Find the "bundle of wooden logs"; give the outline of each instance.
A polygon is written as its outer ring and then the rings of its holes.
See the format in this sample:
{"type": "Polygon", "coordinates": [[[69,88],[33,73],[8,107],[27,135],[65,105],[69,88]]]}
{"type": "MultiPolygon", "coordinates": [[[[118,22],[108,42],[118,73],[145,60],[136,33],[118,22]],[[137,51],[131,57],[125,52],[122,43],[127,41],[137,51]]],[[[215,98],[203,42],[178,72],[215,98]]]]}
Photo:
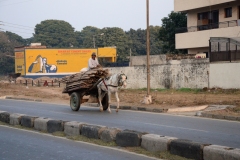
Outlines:
{"type": "Polygon", "coordinates": [[[69,76],[63,77],[61,81],[62,83],[66,83],[66,87],[64,89],[63,93],[66,93],[77,90],[88,89],[92,87],[93,85],[99,81],[99,79],[107,77],[109,74],[108,70],[106,68],[105,70],[101,68],[97,68],[84,72],[77,73],[69,76]]]}

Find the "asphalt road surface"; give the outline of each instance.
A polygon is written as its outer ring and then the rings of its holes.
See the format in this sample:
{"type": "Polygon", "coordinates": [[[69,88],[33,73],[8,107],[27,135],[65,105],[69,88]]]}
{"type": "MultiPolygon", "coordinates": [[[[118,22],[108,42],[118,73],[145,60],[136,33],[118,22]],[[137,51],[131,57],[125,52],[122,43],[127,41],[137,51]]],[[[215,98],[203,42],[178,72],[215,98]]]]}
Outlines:
{"type": "Polygon", "coordinates": [[[166,136],[170,136],[179,138],[192,140],[197,142],[201,142],[209,144],[213,144],[227,146],[235,148],[240,148],[240,122],[221,120],[210,119],[197,117],[181,116],[165,114],[134,111],[127,111],[121,110],[117,114],[113,108],[112,113],[104,112],[99,112],[99,109],[94,107],[85,107],[81,106],[80,110],[77,112],[72,111],[68,105],[55,104],[51,104],[36,102],[21,101],[9,100],[0,100],[0,111],[7,111],[11,113],[19,113],[28,115],[33,116],[42,117],[46,117],[51,118],[57,120],[74,121],[83,122],[90,124],[103,125],[109,127],[116,127],[122,129],[128,129],[151,133],[166,136]]]}
{"type": "Polygon", "coordinates": [[[133,153],[125,152],[117,149],[113,149],[106,147],[99,146],[81,142],[76,142],[63,138],[56,137],[44,134],[23,130],[21,130],[0,125],[0,160],[37,160],[41,159],[56,160],[111,160],[147,160],[154,159],[149,157],[138,155],[133,153]]]}

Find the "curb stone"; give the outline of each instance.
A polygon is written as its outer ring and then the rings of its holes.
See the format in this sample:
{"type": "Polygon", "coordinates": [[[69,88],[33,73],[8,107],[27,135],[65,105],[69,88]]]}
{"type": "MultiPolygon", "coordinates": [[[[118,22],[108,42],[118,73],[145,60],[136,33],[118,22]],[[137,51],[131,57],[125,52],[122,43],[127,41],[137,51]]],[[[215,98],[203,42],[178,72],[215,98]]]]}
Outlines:
{"type": "Polygon", "coordinates": [[[25,127],[32,128],[34,127],[34,120],[39,117],[36,117],[24,115],[24,116],[21,117],[21,125],[25,127]]]}
{"type": "Polygon", "coordinates": [[[21,120],[22,116],[26,116],[23,114],[17,114],[13,113],[15,114],[10,114],[10,124],[13,125],[21,125],[21,120]]]}
{"type": "Polygon", "coordinates": [[[34,121],[34,128],[37,130],[42,131],[46,131],[47,133],[47,122],[52,119],[41,117],[38,118],[37,117],[34,121]]]}
{"type": "Polygon", "coordinates": [[[142,111],[146,111],[148,110],[144,107],[137,107],[137,110],[142,111]]]}
{"type": "Polygon", "coordinates": [[[100,134],[101,134],[103,130],[107,128],[106,126],[96,125],[94,125],[86,124],[82,126],[81,129],[81,135],[83,135],[89,138],[99,139],[100,138],[100,134]]]}
{"type": "Polygon", "coordinates": [[[203,160],[203,148],[208,145],[210,145],[211,144],[206,144],[195,142],[189,140],[183,139],[175,139],[170,142],[170,153],[176,155],[177,155],[191,159],[198,160],[203,160]]]}
{"type": "MultiPolygon", "coordinates": [[[[165,147],[164,151],[167,147],[167,151],[174,155],[178,155],[182,156],[186,158],[192,158],[198,160],[206,159],[211,160],[220,159],[221,157],[225,157],[223,159],[229,160],[233,160],[240,159],[240,149],[238,148],[232,148],[224,146],[221,146],[206,144],[195,142],[189,140],[177,139],[174,137],[170,137],[158,135],[154,135],[157,137],[164,138],[168,139],[163,141],[163,148],[165,145],[165,147]]],[[[122,147],[129,146],[138,146],[136,147],[142,146],[145,140],[147,140],[143,138],[146,137],[153,135],[154,134],[148,134],[148,133],[130,130],[126,130],[122,131],[115,128],[108,128],[104,126],[101,126],[89,124],[84,124],[90,126],[100,127],[100,128],[97,132],[98,136],[98,140],[99,138],[104,141],[104,138],[101,138],[101,134],[102,136],[107,130],[116,129],[117,131],[116,138],[115,140],[113,136],[113,141],[115,141],[117,145],[122,147]]],[[[154,144],[159,143],[159,140],[153,141],[150,140],[149,146],[145,149],[149,150],[154,149],[150,147],[155,147],[158,146],[154,144]]],[[[34,117],[26,115],[22,116],[21,123],[24,119],[28,119],[28,123],[33,121],[29,121],[29,119],[34,121],[34,123],[37,119],[37,117],[34,117]]],[[[69,123],[64,121],[58,120],[51,120],[54,122],[61,122],[63,125],[69,123]]],[[[9,115],[20,115],[22,114],[14,113],[9,115]]],[[[59,127],[58,123],[55,123],[55,128],[59,127]]],[[[0,113],[7,113],[4,111],[0,111],[0,113]]],[[[80,122],[74,122],[74,121],[71,123],[82,123],[80,122]]],[[[35,127],[31,125],[29,125],[33,128],[35,127]]],[[[79,133],[82,135],[84,134],[79,133]]]]}
{"type": "Polygon", "coordinates": [[[117,128],[107,128],[101,132],[100,135],[100,139],[104,141],[105,142],[109,142],[117,140],[116,139],[116,137],[117,133],[121,132],[121,130],[117,128]]]}
{"type": "Polygon", "coordinates": [[[59,131],[64,131],[64,122],[61,120],[49,120],[47,123],[47,130],[50,134],[51,133],[59,131]]]}
{"type": "Polygon", "coordinates": [[[231,120],[236,121],[238,117],[236,116],[224,116],[226,120],[231,120]]]}
{"type": "Polygon", "coordinates": [[[202,157],[206,160],[236,160],[240,158],[240,149],[235,149],[224,146],[212,145],[204,147],[203,152],[204,157],[202,157]]]}
{"type": "Polygon", "coordinates": [[[84,123],[73,121],[69,122],[66,122],[64,125],[64,133],[68,136],[77,136],[81,134],[81,132],[80,132],[83,125],[85,125],[85,123],[84,123]]]}
{"type": "Polygon", "coordinates": [[[142,139],[142,135],[148,134],[146,133],[141,132],[137,131],[129,130],[124,130],[122,131],[117,133],[116,137],[116,141],[117,145],[121,146],[122,147],[136,147],[141,146],[142,139]]]}
{"type": "MultiPolygon", "coordinates": [[[[159,113],[165,113],[169,110],[164,108],[163,109],[161,108],[162,109],[154,108],[143,107],[131,106],[119,106],[119,109],[125,110],[129,110],[142,111],[152,112],[159,113]]],[[[97,105],[90,103],[88,103],[87,106],[94,107],[98,107],[97,105]]],[[[118,107],[115,105],[110,105],[111,110],[112,109],[116,109],[118,107]]]]}
{"type": "Polygon", "coordinates": [[[131,110],[131,106],[119,106],[120,109],[125,110],[131,110]]]}
{"type": "Polygon", "coordinates": [[[201,115],[201,117],[212,118],[213,118],[213,115],[209,113],[205,112],[202,112],[201,115]]]}
{"type": "Polygon", "coordinates": [[[234,121],[240,121],[240,117],[238,116],[232,116],[228,115],[230,116],[217,115],[210,113],[206,112],[202,112],[201,115],[201,117],[210,118],[216,119],[220,119],[234,121]]]}
{"type": "Polygon", "coordinates": [[[213,114],[212,117],[216,119],[225,119],[225,116],[221,115],[217,115],[213,114]]]}
{"type": "Polygon", "coordinates": [[[0,121],[8,124],[10,123],[10,113],[4,111],[0,111],[0,121]]]}
{"type": "Polygon", "coordinates": [[[238,117],[237,120],[240,121],[240,117],[238,117]]]}
{"type": "Polygon", "coordinates": [[[169,145],[172,140],[177,139],[176,137],[170,137],[164,136],[153,134],[147,134],[142,136],[142,140],[141,147],[149,151],[154,152],[159,152],[168,151],[169,149],[169,145]]]}
{"type": "Polygon", "coordinates": [[[2,99],[7,99],[20,100],[29,101],[42,102],[42,100],[38,99],[34,99],[24,98],[10,97],[6,96],[2,99]]]}

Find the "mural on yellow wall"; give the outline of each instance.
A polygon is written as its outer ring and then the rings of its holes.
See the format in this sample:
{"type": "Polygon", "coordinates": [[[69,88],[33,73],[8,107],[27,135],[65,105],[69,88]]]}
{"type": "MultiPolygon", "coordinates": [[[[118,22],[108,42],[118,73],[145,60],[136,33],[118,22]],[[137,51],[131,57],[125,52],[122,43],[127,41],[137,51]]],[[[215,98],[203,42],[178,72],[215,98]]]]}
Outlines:
{"type": "Polygon", "coordinates": [[[87,67],[88,63],[88,60],[91,56],[92,52],[97,52],[97,49],[25,49],[26,72],[26,75],[42,75],[55,74],[57,75],[75,73],[79,72],[82,68],[87,67]]]}
{"type": "Polygon", "coordinates": [[[57,66],[53,64],[48,64],[47,62],[47,58],[45,57],[40,56],[42,55],[38,55],[35,60],[29,67],[28,70],[29,73],[57,73],[57,66]]]}

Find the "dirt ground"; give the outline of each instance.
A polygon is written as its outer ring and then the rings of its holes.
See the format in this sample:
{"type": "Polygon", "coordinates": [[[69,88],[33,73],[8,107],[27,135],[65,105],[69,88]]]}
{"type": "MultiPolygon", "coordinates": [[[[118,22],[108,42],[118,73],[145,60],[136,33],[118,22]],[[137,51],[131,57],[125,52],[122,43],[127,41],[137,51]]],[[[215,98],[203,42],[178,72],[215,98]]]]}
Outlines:
{"type": "MultiPolygon", "coordinates": [[[[218,105],[232,105],[236,106],[235,108],[218,111],[214,111],[215,114],[230,115],[240,115],[240,90],[234,89],[225,90],[217,88],[207,89],[208,88],[200,89],[193,89],[183,88],[178,90],[169,89],[165,89],[151,90],[152,100],[153,98],[153,104],[147,105],[141,103],[146,95],[147,92],[146,89],[135,90],[129,89],[122,89],[119,91],[120,105],[135,106],[143,107],[164,108],[170,108],[192,106],[209,105],[213,104],[218,105]]],[[[29,86],[27,87],[21,84],[0,83],[0,96],[12,96],[20,98],[25,98],[40,99],[44,102],[48,102],[62,104],[69,104],[69,98],[68,94],[64,94],[62,93],[64,86],[58,87],[43,87],[29,86]]],[[[112,99],[113,104],[116,104],[115,96],[113,94],[112,99]]]]}

